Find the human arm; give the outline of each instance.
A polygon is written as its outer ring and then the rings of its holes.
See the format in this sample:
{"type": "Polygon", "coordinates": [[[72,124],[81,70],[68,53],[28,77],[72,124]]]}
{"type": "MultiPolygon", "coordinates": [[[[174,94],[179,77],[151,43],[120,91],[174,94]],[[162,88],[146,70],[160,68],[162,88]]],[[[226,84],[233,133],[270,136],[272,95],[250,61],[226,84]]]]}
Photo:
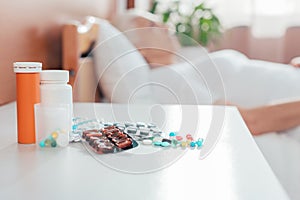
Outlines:
{"type": "Polygon", "coordinates": [[[300,125],[300,101],[293,102],[285,103],[280,104],[265,106],[252,109],[248,109],[238,108],[250,131],[254,135],[259,135],[264,133],[271,132],[282,131],[300,125]]]}

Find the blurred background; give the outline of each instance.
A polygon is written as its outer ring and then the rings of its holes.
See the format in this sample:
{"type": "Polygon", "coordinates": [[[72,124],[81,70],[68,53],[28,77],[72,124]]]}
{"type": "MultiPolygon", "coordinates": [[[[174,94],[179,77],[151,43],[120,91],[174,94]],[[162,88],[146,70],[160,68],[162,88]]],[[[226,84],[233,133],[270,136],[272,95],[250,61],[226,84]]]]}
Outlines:
{"type": "MultiPolygon", "coordinates": [[[[294,57],[300,55],[299,37],[300,33],[300,1],[296,0],[214,0],[204,1],[186,0],[182,1],[166,0],[155,1],[151,0],[67,0],[60,1],[56,0],[44,0],[46,1],[32,0],[24,1],[18,0],[13,1],[0,1],[0,23],[1,27],[0,38],[0,105],[15,100],[15,76],[12,69],[12,63],[16,61],[38,61],[43,62],[44,69],[58,69],[62,68],[62,26],[69,20],[80,20],[89,15],[109,19],[117,13],[121,13],[130,8],[135,8],[149,11],[153,10],[153,5],[158,4],[154,11],[162,18],[170,13],[169,18],[167,23],[175,23],[177,14],[189,16],[194,8],[204,2],[205,8],[212,11],[219,21],[220,25],[220,34],[215,41],[207,44],[206,47],[209,51],[213,51],[221,49],[234,49],[246,54],[249,58],[258,59],[283,63],[288,63],[294,57]],[[176,13],[168,11],[174,10],[174,1],[180,4],[176,13]]],[[[184,26],[177,26],[181,31],[185,31],[184,26]]],[[[204,19],[204,24],[201,28],[205,29],[206,24],[204,19]]],[[[196,16],[201,14],[199,11],[196,16]]]]}

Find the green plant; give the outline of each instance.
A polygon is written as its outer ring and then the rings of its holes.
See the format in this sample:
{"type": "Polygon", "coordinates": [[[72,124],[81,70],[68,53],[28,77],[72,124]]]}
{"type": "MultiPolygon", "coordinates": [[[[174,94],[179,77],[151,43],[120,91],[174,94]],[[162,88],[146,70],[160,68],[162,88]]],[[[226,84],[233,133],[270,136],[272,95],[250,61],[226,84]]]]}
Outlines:
{"type": "Polygon", "coordinates": [[[191,7],[183,12],[182,6],[183,7],[187,8],[186,2],[178,0],[169,1],[167,2],[156,0],[154,0],[150,12],[154,14],[160,15],[163,23],[166,23],[175,29],[180,41],[182,45],[186,46],[195,44],[194,39],[202,45],[206,46],[215,41],[221,36],[222,32],[222,27],[220,21],[211,8],[209,8],[203,3],[196,5],[191,3],[191,7]],[[164,4],[164,9],[159,10],[159,6],[164,4]],[[189,39],[192,38],[193,40],[189,39]]]}

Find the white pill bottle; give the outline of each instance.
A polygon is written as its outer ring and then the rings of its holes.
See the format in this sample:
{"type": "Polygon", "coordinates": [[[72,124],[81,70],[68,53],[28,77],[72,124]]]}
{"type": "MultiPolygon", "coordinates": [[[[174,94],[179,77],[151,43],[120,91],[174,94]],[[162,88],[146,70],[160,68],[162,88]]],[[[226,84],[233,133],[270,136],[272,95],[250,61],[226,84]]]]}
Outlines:
{"type": "MultiPolygon", "coordinates": [[[[70,133],[72,129],[73,106],[72,89],[71,85],[68,84],[69,80],[69,71],[65,70],[43,70],[40,74],[40,104],[45,107],[54,106],[54,108],[59,107],[66,105],[67,109],[68,114],[69,112],[68,118],[69,124],[67,132],[70,133]]],[[[61,116],[57,116],[56,120],[60,120],[61,116]]],[[[69,140],[69,135],[68,138],[69,140]]]]}

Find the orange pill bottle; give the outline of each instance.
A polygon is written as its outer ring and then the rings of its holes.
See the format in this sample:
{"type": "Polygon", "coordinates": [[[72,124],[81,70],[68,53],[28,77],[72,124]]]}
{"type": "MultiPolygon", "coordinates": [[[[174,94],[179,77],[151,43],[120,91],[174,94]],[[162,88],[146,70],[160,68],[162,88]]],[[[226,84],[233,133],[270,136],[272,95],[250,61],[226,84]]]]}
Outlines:
{"type": "Polygon", "coordinates": [[[17,121],[18,139],[18,143],[25,144],[34,144],[36,139],[35,134],[35,127],[34,108],[34,104],[39,103],[40,101],[40,73],[42,69],[42,63],[38,62],[16,62],[12,65],[14,66],[14,71],[16,74],[16,79],[17,101],[17,121]]]}

